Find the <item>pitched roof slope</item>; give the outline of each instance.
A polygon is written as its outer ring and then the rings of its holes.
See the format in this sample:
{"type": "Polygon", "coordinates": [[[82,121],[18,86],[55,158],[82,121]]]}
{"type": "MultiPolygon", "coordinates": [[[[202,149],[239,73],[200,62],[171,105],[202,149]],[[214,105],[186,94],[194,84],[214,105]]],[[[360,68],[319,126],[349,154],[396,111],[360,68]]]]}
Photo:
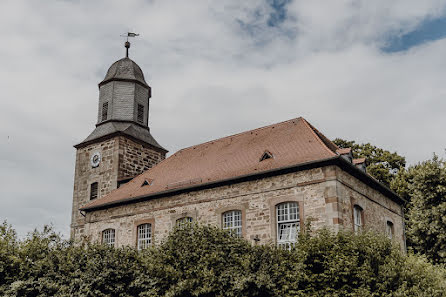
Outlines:
{"type": "Polygon", "coordinates": [[[313,161],[335,157],[338,147],[319,132],[303,118],[298,118],[226,137],[183,149],[174,154],[124,185],[105,196],[89,203],[80,209],[85,210],[113,204],[132,198],[146,196],[169,190],[185,188],[195,185],[206,184],[240,176],[248,175],[313,161]],[[261,158],[265,153],[269,153],[273,157],[261,158]]]}

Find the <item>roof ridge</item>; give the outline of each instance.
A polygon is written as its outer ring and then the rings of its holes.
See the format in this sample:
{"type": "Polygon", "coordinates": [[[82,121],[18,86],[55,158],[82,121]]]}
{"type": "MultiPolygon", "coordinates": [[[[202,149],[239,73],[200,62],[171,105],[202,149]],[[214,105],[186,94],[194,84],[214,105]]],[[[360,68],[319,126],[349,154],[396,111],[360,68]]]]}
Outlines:
{"type": "Polygon", "coordinates": [[[296,121],[304,119],[302,117],[299,117],[295,118],[280,122],[271,124],[266,126],[264,126],[257,128],[237,133],[219,138],[207,141],[202,143],[187,147],[183,148],[179,150],[172,155],[174,155],[182,151],[188,150],[199,146],[218,141],[232,137],[236,137],[246,133],[260,130],[270,128],[270,127],[289,122],[296,121]]]}
{"type": "MultiPolygon", "coordinates": [[[[310,128],[311,131],[316,138],[323,146],[328,152],[336,155],[336,151],[334,151],[327,145],[326,140],[331,141],[320,132],[313,126],[303,118],[302,119],[303,121],[308,128],[310,128]],[[323,139],[324,137],[325,139],[325,140],[323,139]]],[[[334,143],[332,144],[336,147],[337,147],[334,143]]]]}

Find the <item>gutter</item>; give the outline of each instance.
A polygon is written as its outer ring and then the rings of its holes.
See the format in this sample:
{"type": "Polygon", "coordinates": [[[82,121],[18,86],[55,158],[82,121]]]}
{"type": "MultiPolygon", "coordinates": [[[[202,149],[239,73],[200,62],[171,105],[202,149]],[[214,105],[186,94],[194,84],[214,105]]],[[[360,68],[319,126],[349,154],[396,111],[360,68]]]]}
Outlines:
{"type": "Polygon", "coordinates": [[[87,212],[133,203],[159,198],[167,196],[171,196],[187,192],[195,191],[212,188],[220,186],[254,180],[261,178],[275,176],[304,170],[333,165],[339,166],[339,167],[386,196],[400,205],[406,203],[406,201],[388,188],[366,173],[362,171],[352,164],[340,156],[332,157],[298,164],[298,165],[287,166],[251,174],[244,175],[221,180],[201,184],[191,185],[181,188],[172,189],[140,196],[127,198],[116,201],[108,202],[100,205],[89,207],[83,207],[79,210],[87,212]]]}

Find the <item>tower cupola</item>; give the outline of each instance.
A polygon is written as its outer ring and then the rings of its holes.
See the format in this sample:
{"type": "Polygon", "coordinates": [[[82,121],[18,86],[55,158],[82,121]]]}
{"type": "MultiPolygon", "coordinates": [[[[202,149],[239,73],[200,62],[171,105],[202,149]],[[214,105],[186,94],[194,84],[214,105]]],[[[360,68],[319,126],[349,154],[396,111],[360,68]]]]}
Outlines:
{"type": "Polygon", "coordinates": [[[145,80],[143,72],[139,66],[132,60],[128,56],[128,50],[131,44],[127,41],[125,45],[126,49],[126,57],[114,62],[109,68],[103,80],[98,84],[99,90],[99,99],[96,128],[83,142],[74,147],[83,146],[108,136],[113,136],[117,133],[124,134],[164,151],[167,151],[157,143],[150,133],[150,129],[148,125],[149,119],[149,106],[151,95],[151,88],[145,80]]]}

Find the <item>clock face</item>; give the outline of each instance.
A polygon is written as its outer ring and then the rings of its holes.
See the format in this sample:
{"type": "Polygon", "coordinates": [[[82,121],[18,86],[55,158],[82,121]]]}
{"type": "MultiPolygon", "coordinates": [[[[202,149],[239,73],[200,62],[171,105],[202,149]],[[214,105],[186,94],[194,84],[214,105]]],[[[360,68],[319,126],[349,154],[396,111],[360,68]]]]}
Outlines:
{"type": "Polygon", "coordinates": [[[90,160],[91,164],[91,165],[93,168],[98,167],[101,161],[101,156],[100,152],[97,152],[93,153],[90,160]]]}

